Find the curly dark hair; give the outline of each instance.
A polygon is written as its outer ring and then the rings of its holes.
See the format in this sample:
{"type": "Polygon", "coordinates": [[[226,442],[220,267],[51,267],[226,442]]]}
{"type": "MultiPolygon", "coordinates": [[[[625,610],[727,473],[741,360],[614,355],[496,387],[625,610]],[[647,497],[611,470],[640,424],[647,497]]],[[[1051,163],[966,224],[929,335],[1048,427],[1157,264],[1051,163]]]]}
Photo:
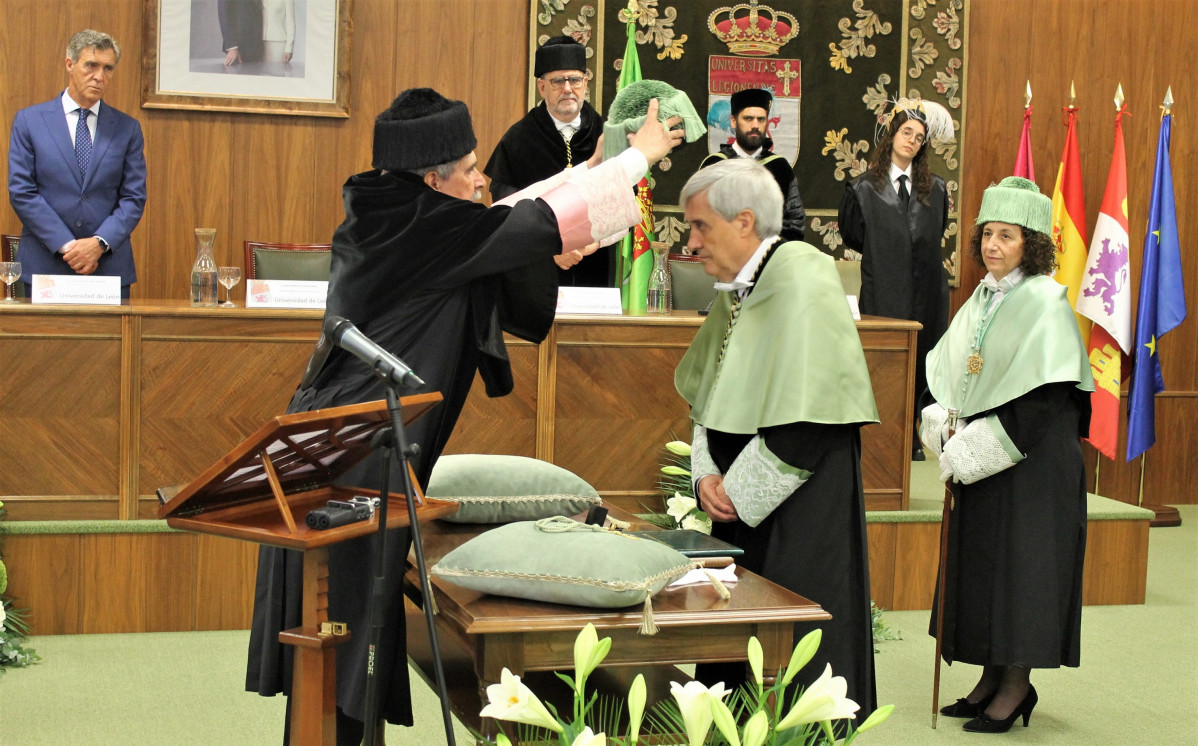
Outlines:
{"type": "MultiPolygon", "coordinates": [[[[926,137],[927,125],[915,117],[909,117],[901,112],[893,117],[875,151],[865,175],[872,181],[877,189],[881,190],[891,182],[889,177],[894,137],[897,132],[907,121],[913,120],[923,124],[926,137]]],[[[933,183],[932,173],[928,161],[929,143],[926,139],[924,143],[912,161],[912,183],[914,194],[921,203],[928,207],[933,183]]]]}
{"type": "MultiPolygon", "coordinates": [[[[1057,266],[1057,257],[1055,244],[1047,234],[1020,226],[1023,240],[1023,257],[1019,265],[1024,274],[1028,276],[1039,274],[1049,275],[1057,266]]],[[[968,254],[980,268],[985,269],[980,247],[984,227],[990,223],[975,226],[968,248],[968,254]]]]}

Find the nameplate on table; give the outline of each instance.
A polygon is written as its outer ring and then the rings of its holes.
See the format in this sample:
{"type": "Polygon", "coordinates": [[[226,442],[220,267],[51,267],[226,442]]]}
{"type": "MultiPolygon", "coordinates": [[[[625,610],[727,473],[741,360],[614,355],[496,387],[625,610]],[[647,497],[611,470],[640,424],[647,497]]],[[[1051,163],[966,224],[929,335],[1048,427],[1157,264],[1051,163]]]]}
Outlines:
{"type": "Polygon", "coordinates": [[[42,304],[121,305],[121,285],[119,276],[85,275],[56,275],[34,274],[32,280],[31,303],[42,304]]]}
{"type": "Polygon", "coordinates": [[[252,279],[248,281],[246,308],[296,308],[325,309],[328,281],[311,281],[268,279],[252,279]]]}
{"type": "Polygon", "coordinates": [[[858,297],[854,295],[845,295],[852,314],[852,318],[857,321],[861,320],[861,316],[858,301],[858,297]]]}
{"type": "Polygon", "coordinates": [[[556,312],[560,314],[589,314],[622,315],[622,308],[620,292],[618,288],[585,287],[559,287],[556,312]]]}

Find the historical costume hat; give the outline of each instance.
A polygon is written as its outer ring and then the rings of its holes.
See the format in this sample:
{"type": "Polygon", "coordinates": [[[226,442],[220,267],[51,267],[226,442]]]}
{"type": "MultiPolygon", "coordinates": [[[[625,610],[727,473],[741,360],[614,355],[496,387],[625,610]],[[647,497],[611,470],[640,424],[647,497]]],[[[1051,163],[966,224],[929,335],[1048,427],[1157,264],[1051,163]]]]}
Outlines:
{"type": "Polygon", "coordinates": [[[773,98],[769,91],[762,89],[743,89],[732,94],[730,101],[732,117],[736,117],[743,109],[752,107],[761,108],[769,113],[773,98]]]}
{"type": "Polygon", "coordinates": [[[926,133],[924,146],[934,141],[950,141],[954,135],[954,127],[951,113],[942,105],[935,102],[912,98],[902,98],[895,101],[891,108],[879,123],[875,136],[875,142],[879,141],[895,119],[901,122],[912,120],[918,121],[924,125],[926,133]]]}
{"type": "Polygon", "coordinates": [[[575,70],[586,71],[586,48],[571,37],[563,35],[551,38],[535,51],[534,76],[538,78],[550,72],[561,70],[575,70]]]}
{"type": "Polygon", "coordinates": [[[613,157],[628,148],[626,135],[636,132],[643,125],[651,98],[657,98],[659,103],[658,116],[661,121],[677,116],[682,118],[685,140],[690,143],[707,135],[706,125],[694,107],[686,93],[662,81],[644,79],[629,84],[618,92],[608,109],[608,117],[604,126],[604,160],[613,157]]]}
{"type": "Polygon", "coordinates": [[[1051,235],[1052,217],[1052,203],[1050,198],[1042,194],[1034,182],[1022,177],[1010,176],[984,190],[982,201],[975,225],[980,225],[994,221],[1018,225],[1030,230],[1051,235]]]}
{"type": "Polygon", "coordinates": [[[431,88],[414,88],[403,91],[376,119],[374,129],[373,154],[373,167],[390,171],[423,169],[459,160],[475,149],[477,142],[467,106],[461,101],[447,99],[431,88]]]}

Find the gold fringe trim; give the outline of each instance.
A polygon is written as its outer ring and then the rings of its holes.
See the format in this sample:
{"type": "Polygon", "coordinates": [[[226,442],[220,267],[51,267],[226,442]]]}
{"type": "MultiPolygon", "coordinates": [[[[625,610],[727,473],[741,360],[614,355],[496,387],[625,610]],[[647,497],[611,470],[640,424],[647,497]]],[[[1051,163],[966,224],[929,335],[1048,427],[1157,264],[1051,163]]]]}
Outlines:
{"type": "Polygon", "coordinates": [[[651,599],[647,594],[643,604],[642,618],[639,630],[639,634],[649,636],[656,635],[658,631],[654,618],[651,599]]]}

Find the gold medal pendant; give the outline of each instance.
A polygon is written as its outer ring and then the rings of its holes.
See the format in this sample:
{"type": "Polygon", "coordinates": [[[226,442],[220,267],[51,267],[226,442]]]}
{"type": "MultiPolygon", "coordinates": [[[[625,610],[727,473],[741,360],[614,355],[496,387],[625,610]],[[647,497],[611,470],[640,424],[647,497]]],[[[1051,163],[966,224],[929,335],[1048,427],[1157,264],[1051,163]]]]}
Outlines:
{"type": "Polygon", "coordinates": [[[983,359],[976,349],[967,359],[967,372],[972,375],[980,374],[983,368],[983,359]]]}

